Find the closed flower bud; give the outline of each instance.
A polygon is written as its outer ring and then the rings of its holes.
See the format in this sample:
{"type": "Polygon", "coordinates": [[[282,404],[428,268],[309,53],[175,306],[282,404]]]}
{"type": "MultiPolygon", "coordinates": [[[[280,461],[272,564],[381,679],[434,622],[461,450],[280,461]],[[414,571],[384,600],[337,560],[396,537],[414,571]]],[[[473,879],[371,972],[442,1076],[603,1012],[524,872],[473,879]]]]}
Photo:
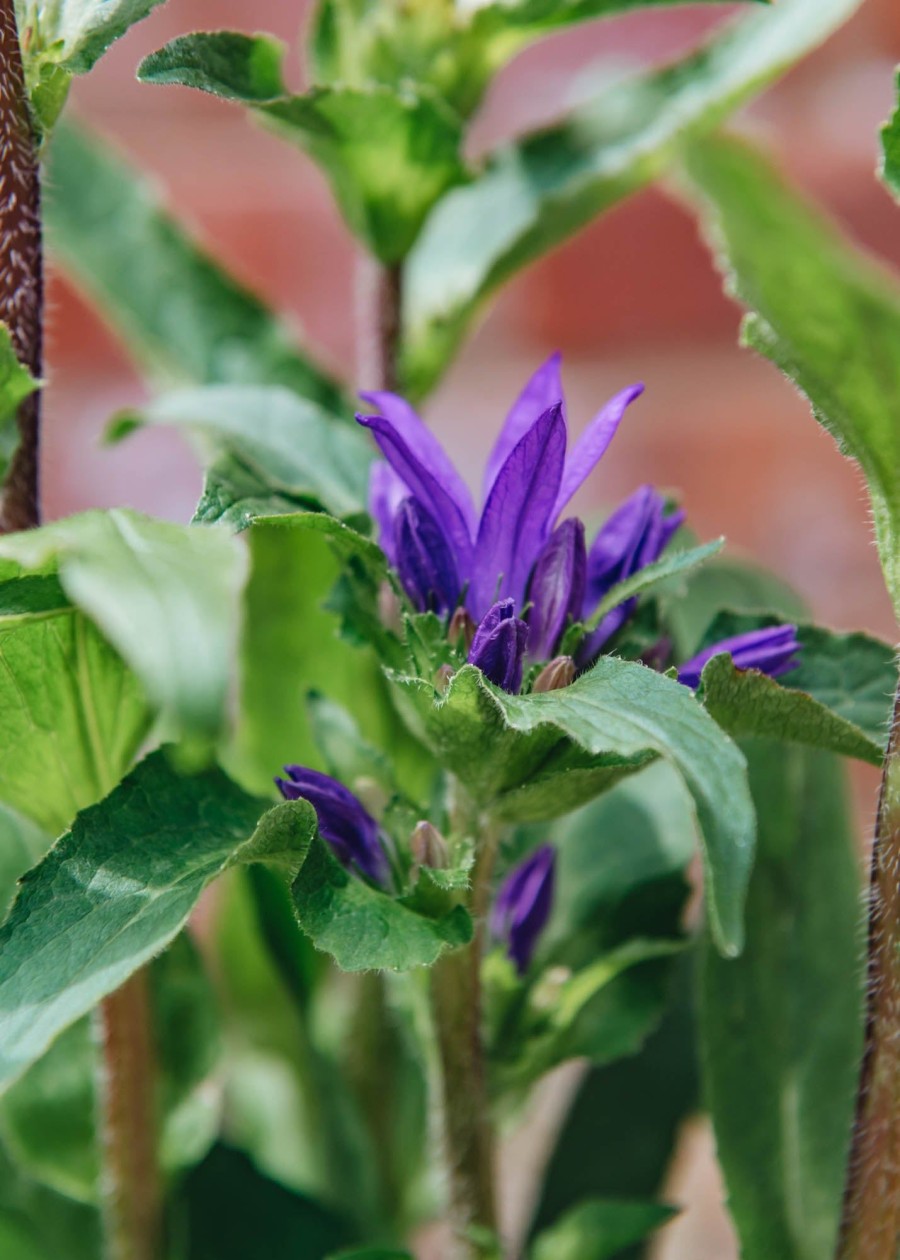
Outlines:
{"type": "Polygon", "coordinates": [[[438,869],[445,869],[449,864],[449,852],[446,840],[431,822],[422,819],[415,827],[410,838],[410,852],[417,865],[438,869]]]}
{"type": "Polygon", "coordinates": [[[797,640],[797,626],[788,624],[764,628],[730,637],[713,644],[702,651],[681,666],[678,671],[678,681],[695,690],[699,685],[702,671],[707,662],[718,654],[727,653],[731,655],[734,666],[739,669],[754,669],[774,678],[790,671],[799,664],[799,653],[803,645],[797,640]]]}
{"type": "Polygon", "coordinates": [[[552,534],[535,567],[529,587],[529,596],[532,606],[527,615],[529,627],[529,654],[533,660],[547,659],[557,647],[568,624],[580,616],[586,588],[586,554],[584,526],[580,520],[572,517],[562,523],[552,534]]]}
{"type": "Polygon", "coordinates": [[[448,664],[442,664],[435,673],[434,681],[435,689],[442,694],[446,691],[455,672],[453,668],[448,664]]]}
{"type": "Polygon", "coordinates": [[[520,975],[527,971],[539,939],[548,921],[552,907],[555,875],[555,849],[550,845],[543,845],[512,870],[501,887],[492,910],[490,925],[493,937],[504,943],[508,954],[520,975]]]}
{"type": "Polygon", "coordinates": [[[451,618],[448,629],[448,640],[452,647],[461,643],[467,652],[471,646],[476,630],[475,622],[464,607],[458,607],[451,618]]]}
{"type": "Polygon", "coordinates": [[[410,496],[401,503],[396,516],[394,545],[397,569],[404,589],[418,610],[444,613],[456,604],[460,591],[460,585],[452,552],[437,523],[428,511],[418,500],[410,496]]]}
{"type": "Polygon", "coordinates": [[[569,656],[559,656],[550,661],[537,676],[532,689],[535,693],[552,691],[569,686],[575,678],[576,670],[573,658],[569,656]]]}
{"type": "Polygon", "coordinates": [[[289,800],[304,799],[312,805],[316,812],[319,834],[329,845],[340,862],[347,867],[355,867],[357,871],[377,883],[384,885],[389,881],[389,866],[376,821],[352,792],[329,775],[296,765],[284,767],[287,779],[276,778],[276,783],[284,797],[289,800]]]}
{"type": "Polygon", "coordinates": [[[528,637],[528,625],[514,616],[514,603],[512,599],[497,601],[488,611],[477,628],[468,657],[468,662],[477,666],[489,680],[502,689],[512,694],[517,694],[521,686],[525,651],[528,637]]]}

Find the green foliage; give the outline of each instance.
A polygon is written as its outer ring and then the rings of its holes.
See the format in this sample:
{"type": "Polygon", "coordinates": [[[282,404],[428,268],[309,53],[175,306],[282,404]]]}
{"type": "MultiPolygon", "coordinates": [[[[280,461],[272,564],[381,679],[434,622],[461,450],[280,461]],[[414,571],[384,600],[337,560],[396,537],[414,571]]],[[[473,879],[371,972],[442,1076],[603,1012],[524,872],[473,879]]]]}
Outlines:
{"type": "MultiPolygon", "coordinates": [[[[93,621],[133,669],[152,704],[186,736],[202,740],[217,737],[226,723],[226,703],[238,631],[240,600],[246,569],[244,549],[226,530],[187,527],[166,523],[123,510],[89,512],[0,540],[0,554],[31,570],[57,564],[62,588],[74,604],[93,621]]],[[[104,704],[101,722],[115,717],[115,708],[104,704]]],[[[118,779],[105,780],[103,795],[118,779]]]]}
{"type": "Polygon", "coordinates": [[[19,362],[12,344],[9,332],[5,325],[0,324],[0,484],[5,477],[9,464],[18,442],[18,430],[15,420],[19,405],[40,386],[25,366],[19,362]]]}
{"type": "Polygon", "coordinates": [[[51,842],[47,834],[27,818],[4,805],[0,805],[0,923],[4,917],[13,899],[19,878],[44,855],[51,842]]]}
{"type": "Polygon", "coordinates": [[[675,1213],[674,1209],[651,1203],[598,1200],[586,1201],[569,1212],[550,1228],[536,1237],[529,1252],[530,1260],[615,1260],[628,1245],[642,1241],[651,1233],[667,1222],[675,1213]]]}
{"type": "Polygon", "coordinates": [[[96,1260],[101,1253],[99,1216],[95,1210],[49,1190],[25,1176],[0,1147],[0,1256],[5,1260],[56,1260],[64,1255],[67,1260],[96,1260]]]}
{"type": "Polygon", "coordinates": [[[761,741],[746,745],[759,821],[759,854],[751,882],[747,910],[747,944],[741,960],[725,963],[708,950],[702,983],[702,1017],[706,1091],[715,1127],[718,1151],[745,1260],[829,1260],[833,1253],[861,1042],[861,995],[859,882],[843,778],[830,756],[761,741]]]}
{"type": "MultiPolygon", "coordinates": [[[[896,197],[900,200],[900,104],[897,109],[882,131],[883,155],[883,166],[882,175],[889,188],[893,191],[896,197]]],[[[900,73],[898,73],[897,81],[898,91],[900,93],[900,73]]]]}
{"type": "Polygon", "coordinates": [[[900,430],[896,422],[900,400],[900,286],[787,185],[760,155],[734,140],[718,139],[694,146],[688,157],[688,174],[707,210],[710,235],[730,292],[749,312],[743,323],[742,342],[774,362],[809,398],[815,417],[832,434],[842,452],[858,462],[867,480],[883,571],[896,610],[900,616],[900,430]]]}
{"type": "Polygon", "coordinates": [[[68,273],[108,319],[140,364],[167,383],[283,385],[333,414],[347,414],[349,407],[335,382],[298,350],[293,334],[260,300],[227,274],[162,207],[154,186],[84,130],[65,124],[56,129],[49,155],[45,222],[51,248],[68,273]]]}
{"type": "MultiPolygon", "coordinates": [[[[661,174],[686,138],[717,125],[726,115],[823,40],[858,7],[859,0],[782,0],[770,10],[743,17],[683,61],[618,83],[556,125],[496,151],[479,177],[444,196],[430,217],[405,266],[404,334],[401,368],[406,391],[420,397],[438,380],[479,308],[510,276],[551,249],[619,200],[661,174]]],[[[504,12],[528,10],[528,5],[502,6],[504,12]]]]}
{"type": "Polygon", "coordinates": [[[229,865],[245,861],[267,861],[296,872],[315,830],[314,812],[304,802],[282,803],[259,820],[268,804],[244,793],[217,769],[188,779],[176,776],[164,751],[151,755],[105,800],[83,812],[42,862],[28,873],[0,935],[0,1088],[7,1086],[46,1050],[55,1037],[167,945],[179,932],[204,888],[229,865]]]}
{"type": "MultiPolygon", "coordinates": [[[[220,477],[225,467],[248,473],[261,488],[291,511],[315,505],[339,517],[365,509],[369,466],[373,460],[371,445],[357,428],[338,424],[324,409],[282,386],[220,385],[162,395],[140,411],[117,417],[107,434],[115,442],[145,424],[181,427],[193,438],[205,466],[212,466],[220,477]]],[[[272,504],[259,503],[259,511],[272,511],[272,504]]],[[[244,517],[249,514],[246,502],[242,508],[244,517]]]]}
{"type": "Polygon", "coordinates": [[[562,691],[511,697],[486,682],[481,672],[468,665],[456,673],[444,697],[436,697],[432,686],[418,680],[394,679],[407,694],[429,745],[481,804],[504,813],[504,794],[526,782],[542,782],[555,789],[543,798],[549,816],[565,813],[598,792],[596,781],[584,792],[584,768],[615,767],[619,777],[659,757],[675,766],[693,798],[704,854],[708,907],[715,940],[728,955],[740,951],[741,906],[752,857],[754,826],[742,755],[685,687],[640,665],[603,656],[591,670],[562,691]],[[579,767],[573,781],[572,765],[579,767]]]}
{"type": "Polygon", "coordinates": [[[434,93],[410,86],[317,87],[302,97],[286,93],[269,39],[222,32],[181,36],[143,60],[138,72],[144,82],[182,84],[248,105],[259,119],[288,140],[307,151],[326,173],[349,227],[384,264],[396,263],[408,252],[430,207],[448,188],[462,180],[464,173],[459,154],[461,133],[459,117],[434,93]]]}
{"type": "Polygon", "coordinates": [[[724,537],[700,546],[668,553],[661,559],[638,570],[635,574],[613,587],[603,597],[590,619],[589,626],[595,627],[608,612],[627,600],[695,569],[720,552],[725,542],[724,537]]]}

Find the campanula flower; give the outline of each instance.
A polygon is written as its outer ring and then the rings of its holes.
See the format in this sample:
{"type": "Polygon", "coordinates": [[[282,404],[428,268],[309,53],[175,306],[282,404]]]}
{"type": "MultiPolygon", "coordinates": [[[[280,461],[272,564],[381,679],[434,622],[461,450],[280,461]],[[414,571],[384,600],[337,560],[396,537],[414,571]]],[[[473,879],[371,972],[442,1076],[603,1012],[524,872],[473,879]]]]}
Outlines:
{"type": "Polygon", "coordinates": [[[541,846],[513,869],[502,884],[495,901],[491,916],[490,928],[494,938],[505,944],[507,952],[521,976],[528,969],[540,936],[548,921],[552,907],[555,877],[555,850],[550,844],[541,846]]]}
{"type": "Polygon", "coordinates": [[[478,667],[488,679],[505,691],[514,694],[518,692],[521,686],[525,653],[530,629],[526,623],[515,616],[514,600],[508,598],[497,602],[489,609],[476,629],[468,655],[468,662],[478,667]]]}
{"type": "Polygon", "coordinates": [[[730,654],[735,667],[742,670],[754,669],[773,677],[778,677],[795,668],[799,663],[798,654],[803,647],[797,638],[797,626],[785,624],[752,631],[730,637],[715,643],[703,650],[681,666],[678,671],[678,681],[693,689],[698,688],[703,668],[710,659],[722,653],[730,654]]]}
{"type": "Polygon", "coordinates": [[[340,862],[379,884],[387,884],[389,877],[389,867],[378,824],[354,794],[329,775],[295,765],[284,766],[287,779],[276,778],[275,783],[287,800],[306,799],[316,811],[319,833],[329,844],[340,862]]]}

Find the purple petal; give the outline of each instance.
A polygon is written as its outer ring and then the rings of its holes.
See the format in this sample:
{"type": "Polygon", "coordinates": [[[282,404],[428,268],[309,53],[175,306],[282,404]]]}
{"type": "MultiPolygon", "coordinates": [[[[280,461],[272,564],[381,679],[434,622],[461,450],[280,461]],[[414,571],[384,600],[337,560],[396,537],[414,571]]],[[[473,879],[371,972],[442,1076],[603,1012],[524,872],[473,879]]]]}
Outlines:
{"type": "Polygon", "coordinates": [[[396,568],[406,593],[419,611],[429,610],[443,614],[456,606],[461,592],[460,583],[452,553],[442,533],[430,513],[414,498],[408,497],[400,504],[395,521],[395,540],[396,568]]]}
{"type": "Polygon", "coordinates": [[[361,873],[378,883],[386,884],[389,873],[387,859],[379,837],[378,825],[354,794],[331,776],[296,765],[284,766],[288,779],[276,778],[275,782],[286,799],[306,799],[316,811],[319,832],[345,866],[356,866],[361,873]]]}
{"type": "Polygon", "coordinates": [[[532,604],[527,617],[530,629],[529,654],[536,660],[548,659],[552,656],[569,621],[580,615],[586,585],[586,556],[584,526],[580,520],[570,518],[562,523],[553,533],[539,558],[530,581],[528,597],[532,604]]]}
{"type": "Polygon", "coordinates": [[[627,408],[644,390],[643,384],[637,383],[616,394],[593,419],[568,455],[553,515],[554,521],[603,456],[614,436],[627,408]]]}
{"type": "Polygon", "coordinates": [[[466,505],[458,503],[451,488],[444,484],[441,465],[431,465],[427,459],[422,459],[390,421],[384,417],[356,415],[357,421],[371,430],[384,456],[415,498],[427,505],[438,526],[442,529],[454,553],[459,574],[465,575],[471,570],[472,538],[466,518],[466,505]]]}
{"type": "Polygon", "coordinates": [[[513,695],[520,691],[528,632],[527,624],[515,617],[513,600],[508,599],[497,602],[488,612],[477,629],[467,658],[469,663],[478,667],[491,682],[513,695]]]}
{"type": "Polygon", "coordinates": [[[369,485],[369,513],[378,528],[378,543],[392,567],[396,567],[396,554],[394,548],[394,526],[397,509],[404,498],[408,495],[408,491],[402,480],[387,462],[378,460],[372,464],[369,485]]]}
{"type": "Polygon", "coordinates": [[[508,414],[497,440],[488,459],[484,475],[483,498],[487,499],[500,470],[515,447],[528,430],[549,408],[558,403],[564,407],[564,396],[560,373],[561,355],[557,351],[539,368],[529,380],[508,414]]]}
{"type": "Polygon", "coordinates": [[[590,549],[587,562],[587,584],[583,612],[587,617],[609,590],[658,559],[685,518],[681,510],[666,515],[666,500],[648,484],[641,487],[625,500],[599,531],[590,549]]]}
{"type": "Polygon", "coordinates": [[[512,596],[521,607],[528,577],[549,534],[565,456],[566,432],[562,406],[557,404],[545,412],[516,445],[498,473],[483,511],[477,538],[474,575],[466,603],[476,619],[500,596],[512,596]]]}
{"type": "Polygon", "coordinates": [[[527,970],[541,934],[549,918],[552,907],[555,881],[555,851],[551,845],[543,845],[514,869],[501,886],[491,916],[491,932],[494,937],[506,943],[508,953],[514,962],[520,975],[527,970]]]}
{"type": "Polygon", "coordinates": [[[681,666],[678,671],[678,681],[694,689],[699,685],[702,671],[706,663],[715,656],[724,653],[729,653],[736,669],[756,669],[772,677],[778,677],[799,665],[798,652],[803,648],[796,636],[797,630],[795,625],[787,624],[748,632],[727,638],[709,646],[681,666]]]}
{"type": "Polygon", "coordinates": [[[402,397],[387,391],[362,392],[359,397],[375,406],[392,425],[419,462],[431,470],[450,494],[461,510],[471,535],[475,534],[477,515],[470,491],[435,435],[421,419],[411,405],[402,397]]]}

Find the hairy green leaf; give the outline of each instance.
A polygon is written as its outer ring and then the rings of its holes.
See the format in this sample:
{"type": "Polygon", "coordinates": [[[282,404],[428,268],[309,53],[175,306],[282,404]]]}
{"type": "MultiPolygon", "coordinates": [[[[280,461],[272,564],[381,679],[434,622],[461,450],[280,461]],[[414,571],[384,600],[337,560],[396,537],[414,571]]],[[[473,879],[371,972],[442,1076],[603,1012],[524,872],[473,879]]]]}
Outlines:
{"type": "Polygon", "coordinates": [[[64,124],[57,129],[50,149],[47,179],[46,222],[50,246],[65,270],[106,317],[140,364],[167,383],[284,385],[335,415],[349,414],[350,408],[336,383],[296,347],[294,334],[253,294],[228,275],[163,208],[154,186],[83,129],[64,124]]]}
{"type": "MultiPolygon", "coordinates": [[[[224,726],[231,667],[236,651],[241,594],[247,565],[242,545],[222,528],[191,528],[155,520],[129,511],[89,512],[0,540],[0,554],[32,570],[56,563],[65,594],[94,622],[139,677],[152,704],[189,736],[204,738],[215,737],[224,726]]],[[[106,713],[94,720],[109,721],[106,713]]],[[[112,787],[107,779],[104,792],[112,787]]]]}
{"type": "Polygon", "coordinates": [[[248,471],[259,488],[291,505],[295,512],[307,500],[338,516],[365,510],[368,475],[373,456],[371,447],[361,430],[338,424],[324,409],[282,386],[220,385],[165,394],[136,413],[127,413],[113,422],[108,435],[116,441],[146,423],[182,427],[191,435],[206,466],[221,467],[224,461],[248,471]]]}
{"type": "MultiPolygon", "coordinates": [[[[900,200],[900,103],[897,109],[882,131],[883,155],[883,167],[882,174],[885,181],[896,197],[900,200]]],[[[898,72],[897,81],[898,93],[900,93],[900,72],[898,72]]]]}
{"type": "Polygon", "coordinates": [[[659,1204],[602,1200],[598,1199],[579,1204],[550,1228],[536,1237],[529,1252],[530,1260],[612,1260],[620,1255],[623,1248],[641,1241],[672,1218],[677,1210],[659,1204]]]}
{"type": "Polygon", "coordinates": [[[856,10],[860,0],[781,0],[769,10],[744,16],[683,61],[619,83],[554,126],[498,150],[474,182],[446,193],[428,220],[406,264],[401,373],[408,393],[420,397],[438,380],[479,308],[511,275],[564,240],[622,198],[661,174],[686,138],[715,124],[819,43],[856,10]]]}
{"type": "Polygon", "coordinates": [[[407,83],[401,88],[382,85],[320,87],[302,96],[289,95],[272,67],[271,42],[262,37],[216,32],[181,36],[143,60],[138,75],[145,82],[190,86],[250,106],[258,118],[288,140],[304,149],[326,173],[350,229],[385,263],[395,263],[407,253],[429,209],[447,188],[461,181],[464,173],[459,155],[461,120],[437,95],[407,83]],[[265,75],[249,75],[248,65],[265,61],[265,75]]]}
{"type": "Polygon", "coordinates": [[[79,814],[70,830],[26,877],[0,935],[0,1089],[7,1087],[68,1027],[167,945],[178,934],[204,888],[225,869],[237,862],[267,861],[286,868],[292,876],[303,859],[315,830],[315,813],[305,802],[286,802],[264,813],[269,803],[247,795],[216,769],[188,779],[175,775],[164,750],[148,757],[106,799],[79,814]]]}
{"type": "Polygon", "coordinates": [[[5,325],[0,324],[0,484],[5,478],[9,463],[18,443],[18,429],[15,422],[18,409],[21,403],[40,386],[25,366],[20,363],[13,347],[9,332],[5,325]]]}
{"type": "Polygon", "coordinates": [[[759,853],[751,882],[747,910],[747,944],[742,959],[725,963],[708,950],[702,984],[702,1023],[707,1098],[712,1111],[719,1155],[745,1260],[829,1260],[833,1253],[862,1039],[859,880],[843,776],[830,755],[755,740],[747,745],[752,787],[759,815],[759,853]]]}
{"type": "Polygon", "coordinates": [[[688,154],[688,174],[706,210],[711,240],[730,292],[748,311],[742,330],[743,343],[773,361],[808,397],[817,420],[832,434],[842,452],[859,463],[868,484],[879,551],[888,589],[900,616],[900,429],[895,421],[900,407],[900,284],[844,238],[838,230],[781,179],[764,158],[740,142],[723,138],[697,144],[688,154]]]}
{"type": "Polygon", "coordinates": [[[685,550],[671,552],[658,561],[645,566],[629,578],[619,583],[606,593],[588,623],[589,627],[594,628],[607,613],[622,603],[668,580],[695,569],[720,552],[725,542],[724,537],[709,543],[685,550]]]}
{"type": "MultiPolygon", "coordinates": [[[[675,766],[692,797],[703,846],[709,914],[716,941],[727,954],[739,952],[741,939],[741,907],[752,858],[754,823],[742,754],[685,687],[638,664],[602,656],[595,666],[569,687],[540,695],[510,696],[488,683],[478,669],[468,665],[455,674],[444,697],[436,696],[433,687],[420,680],[394,678],[415,709],[412,716],[434,751],[483,805],[503,811],[503,793],[538,775],[549,781],[552,774],[570,771],[574,753],[618,767],[622,775],[660,757],[675,766]]],[[[555,814],[562,814],[585,800],[568,798],[559,779],[555,814]]]]}

